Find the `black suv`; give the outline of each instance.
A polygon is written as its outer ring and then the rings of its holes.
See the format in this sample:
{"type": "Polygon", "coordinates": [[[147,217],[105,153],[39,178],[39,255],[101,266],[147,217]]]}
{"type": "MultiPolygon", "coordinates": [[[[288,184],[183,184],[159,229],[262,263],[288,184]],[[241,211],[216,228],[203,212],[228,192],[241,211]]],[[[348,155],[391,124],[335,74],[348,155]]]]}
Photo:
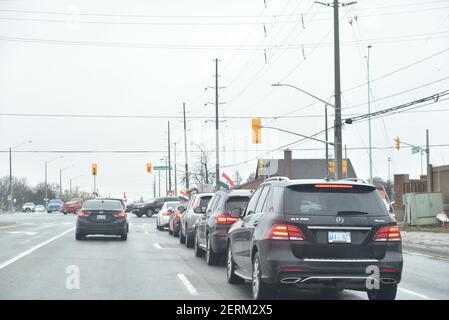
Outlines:
{"type": "Polygon", "coordinates": [[[237,209],[230,214],[240,219],[229,229],[227,256],[227,278],[229,283],[241,283],[247,280],[252,282],[253,299],[262,299],[275,298],[277,289],[282,286],[294,286],[298,288],[347,289],[366,291],[370,300],[394,299],[401,276],[403,263],[400,232],[395,221],[388,213],[376,188],[369,184],[352,181],[347,181],[268,179],[255,191],[243,214],[237,209]]]}
{"type": "Polygon", "coordinates": [[[165,202],[174,201],[185,201],[186,199],[182,197],[158,197],[160,198],[156,198],[149,200],[149,201],[142,204],[138,204],[134,205],[132,212],[134,214],[138,216],[136,217],[141,217],[145,214],[147,217],[151,217],[159,211],[162,207],[165,202]]]}
{"type": "Polygon", "coordinates": [[[206,261],[208,265],[215,265],[219,263],[222,257],[226,256],[227,234],[232,224],[239,219],[230,216],[231,210],[239,208],[243,211],[246,207],[252,194],[250,190],[232,190],[230,191],[220,191],[215,194],[210,201],[205,214],[200,219],[196,226],[194,247],[196,257],[206,256],[206,261]]]}

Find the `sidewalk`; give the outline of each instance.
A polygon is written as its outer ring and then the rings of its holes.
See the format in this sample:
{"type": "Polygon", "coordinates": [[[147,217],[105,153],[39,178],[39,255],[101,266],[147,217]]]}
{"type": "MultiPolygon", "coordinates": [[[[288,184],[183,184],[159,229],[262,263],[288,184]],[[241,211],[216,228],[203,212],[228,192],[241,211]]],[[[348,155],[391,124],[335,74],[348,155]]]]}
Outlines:
{"type": "Polygon", "coordinates": [[[449,258],[449,232],[437,232],[415,231],[401,231],[402,239],[402,246],[404,251],[408,251],[418,253],[439,257],[449,258]]]}

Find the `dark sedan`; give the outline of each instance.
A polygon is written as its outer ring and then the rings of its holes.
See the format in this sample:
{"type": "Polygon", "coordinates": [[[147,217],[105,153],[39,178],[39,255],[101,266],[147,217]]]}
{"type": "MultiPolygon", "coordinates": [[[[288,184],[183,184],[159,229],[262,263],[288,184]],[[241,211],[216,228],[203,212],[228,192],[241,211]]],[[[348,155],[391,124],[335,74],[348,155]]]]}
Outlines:
{"type": "Polygon", "coordinates": [[[77,215],[76,232],[76,240],[82,240],[87,235],[115,235],[120,236],[123,241],[127,240],[127,235],[129,228],[128,219],[121,202],[116,200],[87,200],[77,215]]]}

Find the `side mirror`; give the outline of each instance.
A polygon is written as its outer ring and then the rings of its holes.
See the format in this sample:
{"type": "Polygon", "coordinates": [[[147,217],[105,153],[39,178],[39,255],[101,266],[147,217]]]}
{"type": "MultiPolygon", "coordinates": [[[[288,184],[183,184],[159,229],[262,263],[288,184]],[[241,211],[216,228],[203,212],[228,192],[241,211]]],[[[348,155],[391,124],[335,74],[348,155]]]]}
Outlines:
{"type": "Polygon", "coordinates": [[[178,206],[177,210],[181,212],[184,212],[186,209],[186,207],[184,206],[178,206]]]}
{"type": "Polygon", "coordinates": [[[237,218],[241,218],[242,213],[242,209],[239,207],[237,208],[235,208],[231,209],[230,213],[231,217],[237,218]]]}

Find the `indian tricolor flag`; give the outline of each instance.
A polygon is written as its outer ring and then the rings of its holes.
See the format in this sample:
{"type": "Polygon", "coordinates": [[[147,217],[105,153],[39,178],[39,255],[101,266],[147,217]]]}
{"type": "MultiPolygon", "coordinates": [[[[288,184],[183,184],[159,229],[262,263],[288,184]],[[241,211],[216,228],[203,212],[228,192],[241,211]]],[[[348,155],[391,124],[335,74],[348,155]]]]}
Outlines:
{"type": "Polygon", "coordinates": [[[220,186],[225,189],[227,190],[231,189],[235,187],[235,185],[232,180],[227,174],[223,172],[221,176],[220,182],[220,186]]]}

